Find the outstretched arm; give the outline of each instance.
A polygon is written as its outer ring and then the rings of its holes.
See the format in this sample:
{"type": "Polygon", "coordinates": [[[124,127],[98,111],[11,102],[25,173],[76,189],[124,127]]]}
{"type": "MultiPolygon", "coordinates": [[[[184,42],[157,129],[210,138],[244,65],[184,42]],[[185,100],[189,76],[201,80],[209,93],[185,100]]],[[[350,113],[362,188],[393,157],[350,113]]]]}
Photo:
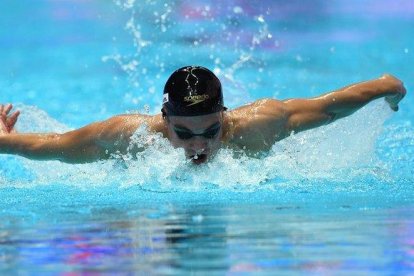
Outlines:
{"type": "Polygon", "coordinates": [[[384,97],[390,106],[392,110],[397,111],[399,103],[405,95],[406,91],[401,81],[390,75],[384,75],[377,79],[351,85],[330,93],[311,99],[291,99],[282,102],[282,108],[286,114],[286,130],[287,134],[294,132],[298,132],[316,127],[330,123],[336,120],[350,115],[371,101],[379,98],[384,97]]]}
{"type": "Polygon", "coordinates": [[[95,161],[101,159],[106,159],[110,157],[111,153],[120,152],[125,152],[128,146],[130,137],[134,132],[137,126],[137,121],[127,116],[116,116],[105,121],[94,123],[79,129],[62,134],[49,133],[43,134],[7,133],[3,128],[3,132],[0,131],[0,153],[20,155],[31,159],[42,160],[58,160],[69,163],[82,163],[95,161]]]}

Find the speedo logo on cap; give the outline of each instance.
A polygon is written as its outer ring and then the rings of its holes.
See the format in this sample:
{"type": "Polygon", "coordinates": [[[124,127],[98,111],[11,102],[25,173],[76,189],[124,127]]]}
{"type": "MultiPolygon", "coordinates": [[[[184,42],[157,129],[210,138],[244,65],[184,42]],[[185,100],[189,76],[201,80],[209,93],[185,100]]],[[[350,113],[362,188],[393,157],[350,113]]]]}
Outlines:
{"type": "Polygon", "coordinates": [[[164,104],[168,102],[169,100],[169,95],[170,94],[166,93],[164,94],[163,95],[163,102],[162,103],[164,104]]]}
{"type": "Polygon", "coordinates": [[[202,102],[208,99],[209,99],[209,95],[205,94],[201,95],[193,95],[184,97],[184,101],[190,103],[186,106],[191,106],[202,102]]]}

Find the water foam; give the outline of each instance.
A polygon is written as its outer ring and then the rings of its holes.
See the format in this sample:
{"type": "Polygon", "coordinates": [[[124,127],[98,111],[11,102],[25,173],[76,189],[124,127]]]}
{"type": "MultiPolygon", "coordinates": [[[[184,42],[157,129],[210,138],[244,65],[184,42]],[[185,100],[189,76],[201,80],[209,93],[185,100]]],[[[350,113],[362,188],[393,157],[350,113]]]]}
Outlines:
{"type": "MultiPolygon", "coordinates": [[[[186,160],[182,149],[175,149],[161,136],[148,133],[145,127],[138,129],[132,139],[132,146],[140,146],[150,143],[146,150],[135,155],[117,155],[111,160],[79,165],[70,165],[55,161],[31,161],[20,157],[0,156],[3,165],[0,171],[0,180],[3,186],[18,187],[30,187],[54,183],[86,189],[114,185],[124,189],[138,186],[148,190],[169,191],[198,191],[208,189],[229,189],[245,191],[255,191],[259,189],[273,189],[326,182],[351,182],[357,179],[371,178],[388,182],[400,181],[410,170],[409,166],[414,163],[409,153],[401,148],[412,148],[412,126],[400,125],[387,126],[387,136],[379,140],[384,123],[391,113],[386,105],[381,101],[369,105],[354,115],[324,127],[294,135],[276,144],[267,155],[259,159],[243,156],[236,158],[232,150],[222,149],[212,161],[198,167],[186,160]],[[397,178],[390,176],[398,167],[403,169],[397,178]]],[[[167,60],[178,63],[206,55],[214,65],[213,69],[221,78],[226,89],[226,99],[228,106],[237,106],[251,100],[249,90],[260,87],[254,79],[238,78],[237,72],[250,67],[262,67],[267,64],[260,58],[260,44],[275,43],[266,21],[267,13],[248,14],[244,7],[233,6],[234,14],[225,18],[218,16],[222,7],[208,7],[196,2],[194,10],[187,11],[182,22],[175,22],[174,17],[181,16],[179,9],[173,9],[167,1],[147,0],[140,3],[134,0],[116,0],[115,4],[130,15],[124,27],[133,38],[134,52],[129,55],[116,54],[103,57],[104,61],[115,61],[128,77],[134,88],[146,84],[153,93],[162,83],[160,76],[169,65],[167,60]],[[182,47],[170,47],[169,39],[187,43],[188,55],[182,55],[182,47]],[[193,24],[201,19],[210,23],[207,28],[193,24]],[[237,28],[246,20],[256,22],[243,28],[237,28]],[[152,41],[157,41],[158,49],[151,49],[152,41]],[[216,37],[214,41],[202,40],[209,37],[216,37]],[[149,77],[151,72],[158,72],[149,77]]],[[[19,106],[24,112],[18,122],[18,129],[25,132],[63,132],[70,129],[34,107],[19,106]]],[[[151,92],[136,97],[143,101],[153,97],[151,92]]],[[[159,104],[152,111],[159,111],[159,104]]],[[[185,10],[185,5],[180,7],[185,10]]]]}
{"type": "MultiPolygon", "coordinates": [[[[74,186],[85,189],[115,185],[122,189],[133,187],[156,191],[197,191],[213,189],[225,189],[245,191],[253,191],[261,189],[277,189],[306,183],[325,182],[349,182],[363,178],[372,178],[382,181],[393,179],[389,174],[391,160],[379,160],[377,153],[376,143],[384,128],[384,123],[391,113],[383,101],[378,101],[367,106],[355,114],[330,125],[291,136],[275,144],[267,155],[257,159],[244,156],[236,157],[233,151],[225,148],[220,150],[215,158],[208,163],[198,166],[185,159],[183,150],[173,148],[168,140],[157,134],[149,133],[145,126],[139,127],[131,139],[131,147],[147,147],[144,151],[134,154],[116,155],[110,160],[86,164],[67,164],[57,161],[34,161],[19,157],[1,156],[2,167],[0,173],[0,179],[3,187],[31,187],[56,183],[60,185],[74,186]]],[[[32,107],[21,106],[23,112],[17,126],[20,131],[48,131],[61,132],[70,129],[47,116],[45,112],[32,107]]],[[[394,157],[399,154],[401,158],[405,156],[394,152],[394,157]]]]}

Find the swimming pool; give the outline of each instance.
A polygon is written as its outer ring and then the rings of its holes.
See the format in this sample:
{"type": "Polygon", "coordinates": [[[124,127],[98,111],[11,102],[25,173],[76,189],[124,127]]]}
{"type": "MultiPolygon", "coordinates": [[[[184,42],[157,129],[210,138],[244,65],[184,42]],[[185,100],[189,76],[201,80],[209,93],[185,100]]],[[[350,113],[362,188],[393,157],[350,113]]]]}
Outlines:
{"type": "Polygon", "coordinates": [[[225,102],[230,108],[264,97],[310,97],[359,81],[377,77],[386,72],[393,73],[405,82],[408,93],[396,114],[381,101],[374,102],[355,114],[332,125],[296,135],[276,144],[268,155],[260,159],[234,158],[230,150],[222,150],[212,163],[197,167],[187,164],[181,151],[172,149],[166,141],[155,136],[155,144],[136,160],[127,160],[121,164],[116,160],[82,165],[69,165],[58,162],[36,162],[13,156],[0,155],[0,270],[3,274],[131,272],[176,274],[290,273],[313,273],[317,274],[358,273],[405,274],[414,271],[414,175],[414,135],[412,103],[414,40],[412,33],[414,10],[410,1],[366,1],[359,3],[344,1],[313,1],[305,4],[300,1],[262,1],[258,4],[240,0],[226,1],[225,5],[217,1],[96,1],[4,1],[0,5],[0,59],[0,102],[17,103],[22,112],[17,128],[21,131],[65,131],[124,112],[158,112],[161,105],[161,93],[165,80],[174,69],[187,64],[200,64],[213,69],[223,81],[225,102]]]}

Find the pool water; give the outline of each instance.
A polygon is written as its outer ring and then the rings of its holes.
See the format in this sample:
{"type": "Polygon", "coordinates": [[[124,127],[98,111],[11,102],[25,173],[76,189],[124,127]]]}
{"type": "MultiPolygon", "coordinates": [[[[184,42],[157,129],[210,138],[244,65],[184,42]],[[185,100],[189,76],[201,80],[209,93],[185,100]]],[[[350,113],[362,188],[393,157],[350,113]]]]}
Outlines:
{"type": "Polygon", "coordinates": [[[312,97],[352,83],[391,73],[403,80],[408,92],[397,113],[392,112],[381,99],[373,102],[354,114],[331,125],[292,136],[274,145],[268,154],[259,159],[245,157],[235,158],[230,150],[224,148],[209,165],[194,166],[184,159],[182,150],[173,148],[161,137],[147,133],[145,128],[138,129],[132,143],[145,143],[147,135],[152,135],[154,144],[135,159],[125,156],[90,164],[70,165],[55,161],[41,162],[0,154],[0,273],[5,274],[63,274],[74,275],[86,273],[214,274],[281,273],[343,274],[412,274],[414,270],[414,116],[412,108],[414,45],[414,7],[410,0],[386,1],[267,1],[257,3],[241,0],[226,1],[208,0],[186,1],[97,1],[21,1],[3,0],[0,4],[0,59],[0,103],[13,102],[22,113],[16,128],[21,132],[62,132],[122,113],[155,113],[159,111],[164,82],[174,69],[189,64],[203,65],[215,71],[223,83],[225,104],[231,108],[262,98],[312,97]]]}

